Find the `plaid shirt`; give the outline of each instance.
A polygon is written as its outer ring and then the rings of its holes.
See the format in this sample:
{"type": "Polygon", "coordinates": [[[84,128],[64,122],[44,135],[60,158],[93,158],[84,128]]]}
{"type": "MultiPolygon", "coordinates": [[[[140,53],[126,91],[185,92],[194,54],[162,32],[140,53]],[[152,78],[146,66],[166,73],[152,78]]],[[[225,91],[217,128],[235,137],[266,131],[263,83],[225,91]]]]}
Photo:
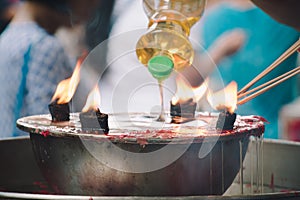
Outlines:
{"type": "Polygon", "coordinates": [[[2,95],[0,98],[0,137],[7,137],[16,136],[24,134],[16,128],[16,120],[21,117],[31,115],[48,113],[48,105],[50,101],[58,83],[72,74],[72,70],[69,61],[61,45],[55,37],[50,35],[33,22],[27,22],[21,23],[10,24],[0,37],[0,94],[2,95]]]}

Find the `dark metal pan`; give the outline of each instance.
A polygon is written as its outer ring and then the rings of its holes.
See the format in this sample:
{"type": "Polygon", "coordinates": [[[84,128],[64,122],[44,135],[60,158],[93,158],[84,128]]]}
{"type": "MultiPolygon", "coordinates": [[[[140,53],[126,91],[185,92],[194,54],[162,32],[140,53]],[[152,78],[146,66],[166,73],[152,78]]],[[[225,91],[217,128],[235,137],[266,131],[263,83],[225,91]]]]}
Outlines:
{"type": "MultiPolygon", "coordinates": [[[[135,128],[139,129],[144,126],[144,130],[133,131],[127,127],[121,129],[110,125],[111,130],[108,136],[91,133],[82,132],[78,120],[78,113],[72,116],[71,121],[58,124],[52,124],[50,115],[32,116],[19,119],[17,123],[19,128],[29,132],[36,159],[43,174],[56,193],[61,194],[84,195],[161,196],[218,195],[223,194],[232,183],[240,168],[241,159],[244,159],[248,144],[250,135],[260,136],[264,130],[263,122],[254,117],[238,118],[234,131],[219,133],[208,125],[217,117],[209,115],[198,115],[197,120],[206,122],[199,126],[187,124],[180,127],[173,125],[148,130],[151,126],[143,125],[144,119],[152,117],[144,117],[144,114],[138,114],[132,114],[135,128]],[[127,137],[121,137],[118,132],[124,133],[127,137]],[[158,132],[150,137],[146,134],[158,132]],[[181,131],[181,136],[173,134],[181,131]],[[207,130],[203,135],[200,130],[207,130]],[[173,137],[166,137],[168,132],[173,137]],[[154,156],[146,158],[153,153],[154,156]],[[172,161],[172,157],[177,158],[172,161]],[[207,152],[202,154],[203,150],[207,152]]],[[[127,121],[119,115],[109,116],[120,123],[127,121]]]]}

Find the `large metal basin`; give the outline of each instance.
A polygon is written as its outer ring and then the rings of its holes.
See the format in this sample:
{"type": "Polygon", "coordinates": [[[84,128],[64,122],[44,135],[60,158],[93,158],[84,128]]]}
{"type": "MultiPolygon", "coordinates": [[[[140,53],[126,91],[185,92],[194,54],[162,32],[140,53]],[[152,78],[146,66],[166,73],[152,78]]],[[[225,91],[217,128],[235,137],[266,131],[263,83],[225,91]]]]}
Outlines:
{"type": "MultiPolygon", "coordinates": [[[[83,195],[162,196],[219,195],[224,193],[232,183],[240,168],[241,159],[244,159],[250,135],[261,135],[264,129],[263,123],[258,120],[243,122],[245,127],[238,127],[234,132],[219,134],[218,133],[202,136],[175,138],[130,138],[110,137],[81,132],[77,125],[77,115],[67,124],[53,125],[48,115],[23,118],[18,121],[18,127],[31,133],[30,137],[37,162],[44,176],[56,193],[61,194],[83,195]],[[175,155],[176,159],[162,167],[156,167],[175,155]],[[154,152],[153,156],[148,159],[148,155],[154,152]],[[247,122],[252,125],[247,126],[247,122]],[[207,152],[203,154],[203,149],[207,152]]],[[[209,116],[205,121],[217,118],[214,116],[209,116]]],[[[111,128],[112,135],[115,128],[111,128]]]]}
{"type": "MultiPolygon", "coordinates": [[[[273,199],[298,199],[300,187],[300,173],[297,167],[299,162],[298,156],[300,152],[300,144],[295,142],[291,142],[280,140],[264,140],[263,149],[263,156],[266,162],[263,162],[264,180],[265,189],[263,194],[248,194],[240,195],[239,185],[236,181],[231,185],[224,196],[217,196],[161,197],[157,196],[153,197],[115,196],[114,197],[100,196],[92,196],[88,195],[84,196],[56,195],[51,190],[40,173],[35,161],[31,146],[29,136],[24,138],[0,139],[0,158],[1,162],[0,169],[0,199],[81,199],[109,199],[113,200],[136,199],[154,200],[159,199],[169,200],[186,199],[197,199],[201,200],[212,199],[273,199]],[[273,182],[273,187],[269,187],[271,182],[273,182]]],[[[248,154],[256,150],[255,145],[249,145],[244,164],[244,184],[246,188],[251,180],[250,176],[251,170],[251,156],[248,154]]]]}

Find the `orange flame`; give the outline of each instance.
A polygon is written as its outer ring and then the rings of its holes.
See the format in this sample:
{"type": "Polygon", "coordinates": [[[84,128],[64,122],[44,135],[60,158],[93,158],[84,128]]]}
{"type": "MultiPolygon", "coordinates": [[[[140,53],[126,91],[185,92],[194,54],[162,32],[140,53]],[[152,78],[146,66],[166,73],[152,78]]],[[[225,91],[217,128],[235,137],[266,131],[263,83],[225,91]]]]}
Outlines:
{"type": "Polygon", "coordinates": [[[51,101],[57,100],[57,104],[61,104],[68,103],[72,98],[75,92],[80,80],[80,66],[84,59],[82,58],[78,60],[75,68],[71,77],[67,79],[63,80],[59,83],[53,96],[51,101]]]}
{"type": "Polygon", "coordinates": [[[172,98],[172,104],[175,105],[178,103],[182,103],[188,101],[189,99],[193,99],[193,102],[196,102],[200,100],[203,95],[204,95],[207,89],[208,78],[201,86],[193,88],[182,76],[177,76],[176,81],[177,89],[175,94],[172,98]]]}
{"type": "Polygon", "coordinates": [[[226,110],[231,113],[233,113],[237,107],[237,83],[233,81],[232,82],[228,84],[225,88],[219,91],[212,93],[214,92],[209,91],[207,95],[207,99],[210,104],[214,109],[219,110],[226,110]]]}
{"type": "Polygon", "coordinates": [[[100,107],[101,98],[99,89],[98,85],[96,85],[93,90],[89,93],[86,103],[82,110],[82,112],[87,112],[91,110],[95,110],[100,107]]]}

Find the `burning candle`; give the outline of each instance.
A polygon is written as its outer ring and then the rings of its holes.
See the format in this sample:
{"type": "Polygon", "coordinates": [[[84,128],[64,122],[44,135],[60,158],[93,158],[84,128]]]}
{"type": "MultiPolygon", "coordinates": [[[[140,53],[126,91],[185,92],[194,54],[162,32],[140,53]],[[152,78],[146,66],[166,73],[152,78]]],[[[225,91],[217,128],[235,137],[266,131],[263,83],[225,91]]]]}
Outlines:
{"type": "Polygon", "coordinates": [[[71,120],[70,119],[70,112],[69,105],[68,103],[58,104],[56,99],[55,101],[51,102],[48,106],[50,113],[52,117],[52,122],[67,121],[71,120]]]}
{"type": "Polygon", "coordinates": [[[90,111],[80,113],[79,116],[81,124],[82,130],[85,131],[93,131],[102,133],[106,134],[109,132],[108,119],[108,115],[100,112],[100,110],[99,108],[95,110],[88,110],[90,111]]]}
{"type": "Polygon", "coordinates": [[[223,130],[233,130],[234,125],[236,118],[236,113],[231,113],[227,111],[224,110],[219,113],[218,119],[216,125],[216,129],[223,130]]]}
{"type": "Polygon", "coordinates": [[[108,115],[104,113],[101,113],[100,108],[99,110],[100,102],[100,92],[97,84],[93,90],[92,90],[88,96],[87,101],[79,116],[81,124],[81,127],[83,131],[93,131],[98,132],[103,134],[107,134],[109,132],[108,119],[108,115]]]}
{"type": "Polygon", "coordinates": [[[214,92],[209,91],[207,95],[207,99],[211,106],[215,109],[221,111],[218,118],[216,125],[216,129],[223,130],[233,130],[234,125],[236,118],[236,113],[233,112],[235,111],[237,104],[237,85],[234,81],[229,84],[223,89],[219,91],[212,93],[214,92]]]}
{"type": "Polygon", "coordinates": [[[170,104],[171,106],[170,112],[170,115],[173,117],[179,117],[190,118],[194,118],[196,107],[197,104],[194,101],[193,103],[193,99],[189,99],[188,101],[180,103],[181,102],[178,102],[175,104],[174,105],[171,100],[170,104]]]}
{"type": "Polygon", "coordinates": [[[170,114],[172,118],[172,123],[182,123],[188,121],[189,121],[195,117],[195,112],[197,104],[197,103],[200,99],[205,93],[207,89],[207,82],[206,80],[203,84],[196,88],[192,87],[184,78],[184,77],[179,75],[176,79],[177,90],[170,103],[170,114]]]}
{"type": "Polygon", "coordinates": [[[79,83],[80,77],[80,67],[83,60],[83,58],[78,60],[77,64],[71,77],[62,81],[59,83],[53,96],[51,102],[48,107],[49,107],[49,110],[52,117],[52,121],[54,122],[65,121],[69,121],[69,113],[70,115],[69,103],[73,96],[79,83]]]}

